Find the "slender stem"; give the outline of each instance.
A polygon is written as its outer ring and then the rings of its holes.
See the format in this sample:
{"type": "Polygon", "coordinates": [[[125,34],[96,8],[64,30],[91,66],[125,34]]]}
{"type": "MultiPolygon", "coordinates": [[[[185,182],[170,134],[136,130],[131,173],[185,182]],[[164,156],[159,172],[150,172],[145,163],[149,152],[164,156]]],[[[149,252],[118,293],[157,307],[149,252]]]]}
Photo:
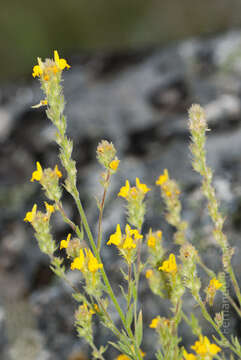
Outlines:
{"type": "Polygon", "coordinates": [[[132,267],[130,263],[128,263],[128,296],[127,311],[128,311],[130,306],[131,298],[130,289],[131,279],[132,267]]]}
{"type": "Polygon", "coordinates": [[[231,265],[231,263],[228,268],[228,272],[230,276],[233,286],[239,302],[240,307],[241,305],[241,294],[240,290],[235,274],[231,265]]]}
{"type": "MultiPolygon", "coordinates": [[[[90,242],[90,244],[95,255],[99,263],[100,261],[101,263],[101,259],[94,241],[93,236],[88,223],[86,216],[79,198],[77,189],[75,189],[74,198],[81,217],[83,224],[84,227],[90,242]]],[[[133,335],[131,329],[126,327],[126,322],[124,314],[115,296],[107,276],[103,266],[100,270],[102,274],[103,279],[106,286],[107,291],[113,302],[121,319],[123,325],[129,336],[133,339],[133,335]]]]}
{"type": "Polygon", "coordinates": [[[105,184],[104,190],[101,203],[100,206],[99,218],[98,225],[98,233],[97,246],[98,252],[100,252],[102,237],[102,220],[104,207],[107,191],[109,185],[110,177],[111,175],[109,170],[108,170],[106,179],[105,184]]]}
{"type": "Polygon", "coordinates": [[[66,214],[60,201],[59,201],[55,203],[58,209],[62,216],[64,221],[69,225],[70,225],[70,226],[74,232],[77,232],[77,225],[68,218],[66,214]]]}
{"type": "Polygon", "coordinates": [[[207,310],[204,304],[200,299],[195,296],[195,298],[199,305],[202,311],[204,317],[213,327],[219,335],[223,342],[227,344],[227,345],[235,354],[239,356],[241,355],[239,351],[236,350],[236,349],[223,334],[222,332],[210,315],[207,310]]]}
{"type": "MultiPolygon", "coordinates": [[[[241,309],[237,306],[235,302],[231,297],[229,294],[225,293],[225,295],[228,300],[232,306],[236,311],[239,316],[240,318],[241,316],[241,309]]],[[[200,258],[199,257],[198,262],[199,264],[209,276],[214,277],[216,277],[216,274],[204,264],[200,258]]]]}

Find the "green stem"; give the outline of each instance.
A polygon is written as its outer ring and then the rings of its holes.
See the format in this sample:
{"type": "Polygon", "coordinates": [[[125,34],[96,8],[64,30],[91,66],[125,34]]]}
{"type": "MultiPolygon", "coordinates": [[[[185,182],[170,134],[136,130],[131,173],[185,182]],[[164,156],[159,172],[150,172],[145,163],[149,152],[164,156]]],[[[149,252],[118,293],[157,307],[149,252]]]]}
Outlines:
{"type": "Polygon", "coordinates": [[[195,296],[195,298],[199,305],[202,311],[204,317],[213,327],[219,335],[221,339],[234,353],[240,357],[241,355],[241,353],[238,351],[236,349],[223,334],[220,329],[210,315],[207,310],[204,304],[199,298],[195,296]]]}
{"type": "MultiPolygon", "coordinates": [[[[216,279],[216,274],[204,264],[200,258],[199,257],[198,262],[199,264],[210,277],[214,278],[215,277],[216,279]]],[[[239,316],[240,318],[241,316],[241,310],[236,304],[229,294],[225,293],[225,295],[232,306],[236,311],[239,316]]],[[[238,290],[239,288],[237,284],[238,290]]],[[[232,268],[231,269],[232,271],[232,268]]]]}
{"type": "Polygon", "coordinates": [[[109,184],[110,178],[110,174],[111,176],[109,169],[106,178],[104,190],[101,203],[100,205],[100,209],[98,225],[98,233],[97,246],[98,252],[100,252],[102,237],[102,220],[104,207],[107,191],[109,184]]]}
{"type": "MultiPolygon", "coordinates": [[[[81,217],[83,224],[84,227],[90,242],[90,244],[93,250],[94,254],[99,262],[101,262],[101,259],[94,241],[93,236],[91,231],[84,211],[81,202],[79,198],[77,189],[75,189],[74,198],[75,201],[81,217]]],[[[128,335],[131,339],[134,339],[131,329],[126,326],[126,322],[124,314],[115,296],[107,276],[103,266],[100,270],[109,295],[114,304],[119,315],[121,319],[123,325],[128,335]]],[[[142,359],[143,358],[139,355],[138,359],[142,359]]],[[[139,351],[137,348],[136,352],[139,353],[139,351]]]]}

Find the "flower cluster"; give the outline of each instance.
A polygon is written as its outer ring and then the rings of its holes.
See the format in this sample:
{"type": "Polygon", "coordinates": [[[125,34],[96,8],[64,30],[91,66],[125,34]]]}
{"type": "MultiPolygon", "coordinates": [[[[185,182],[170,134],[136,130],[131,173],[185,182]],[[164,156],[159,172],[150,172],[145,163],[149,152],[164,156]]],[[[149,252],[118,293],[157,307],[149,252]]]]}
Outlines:
{"type": "Polygon", "coordinates": [[[175,275],[177,271],[177,267],[175,255],[174,254],[170,254],[168,260],[165,260],[162,265],[162,266],[159,267],[159,270],[161,270],[167,273],[169,273],[173,275],[175,275]]]}
{"type": "Polygon", "coordinates": [[[200,360],[198,359],[212,360],[215,355],[221,351],[221,348],[215,344],[210,343],[209,339],[205,336],[200,335],[199,339],[200,340],[195,342],[195,343],[191,348],[196,352],[197,356],[193,354],[189,353],[189,354],[184,350],[183,356],[184,355],[184,360],[200,360]]]}
{"type": "Polygon", "coordinates": [[[57,74],[58,72],[62,72],[65,68],[69,69],[70,67],[65,59],[61,58],[59,58],[59,55],[57,50],[55,50],[54,53],[54,60],[50,59],[46,59],[43,63],[39,57],[38,60],[38,65],[33,66],[33,71],[32,75],[34,78],[37,77],[41,77],[41,79],[45,81],[49,81],[52,76],[57,74]]]}
{"type": "Polygon", "coordinates": [[[36,169],[37,170],[33,171],[32,176],[30,181],[32,182],[36,181],[40,183],[45,191],[47,196],[49,199],[57,202],[60,200],[61,196],[61,191],[59,187],[59,180],[62,176],[62,172],[58,169],[58,165],[56,165],[54,169],[52,169],[48,168],[43,170],[41,165],[38,161],[36,164],[36,169]]]}
{"type": "Polygon", "coordinates": [[[114,146],[111,142],[109,142],[106,140],[102,140],[99,144],[96,152],[98,161],[107,169],[114,173],[117,171],[119,164],[120,160],[115,156],[116,154],[116,150],[114,146]]]}
{"type": "Polygon", "coordinates": [[[212,279],[211,279],[208,286],[205,290],[207,297],[206,295],[206,300],[209,304],[211,307],[213,304],[216,293],[216,291],[220,289],[223,285],[218,279],[214,278],[212,279]]]}
{"type": "Polygon", "coordinates": [[[137,246],[137,242],[138,240],[143,238],[143,237],[139,232],[137,229],[132,229],[129,224],[126,225],[125,230],[125,234],[122,234],[120,226],[121,225],[117,223],[116,232],[111,235],[107,243],[107,245],[115,245],[119,250],[121,254],[126,260],[129,264],[134,260],[134,256],[136,252],[135,250],[137,246]]]}
{"type": "Polygon", "coordinates": [[[147,187],[147,185],[143,183],[140,182],[139,178],[136,178],[136,186],[130,187],[130,184],[128,180],[126,180],[125,186],[122,186],[118,194],[119,197],[123,197],[127,201],[128,219],[131,224],[135,226],[139,229],[141,229],[144,219],[145,211],[145,207],[144,200],[146,193],[150,191],[151,189],[147,187]]]}

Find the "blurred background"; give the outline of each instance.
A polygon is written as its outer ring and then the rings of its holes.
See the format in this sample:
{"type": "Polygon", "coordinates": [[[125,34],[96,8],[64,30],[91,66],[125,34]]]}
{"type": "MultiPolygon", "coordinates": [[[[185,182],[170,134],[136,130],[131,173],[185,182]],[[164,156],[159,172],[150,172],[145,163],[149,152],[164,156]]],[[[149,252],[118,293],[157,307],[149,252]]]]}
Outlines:
{"type": "Polygon", "coordinates": [[[0,79],[9,79],[28,74],[36,56],[46,57],[56,48],[67,56],[81,53],[108,50],[118,50],[158,46],[192,36],[205,36],[236,27],[241,25],[241,2],[237,0],[206,0],[200,1],[180,0],[108,0],[104,1],[98,0],[71,0],[67,2],[62,0],[43,0],[36,3],[30,0],[19,1],[15,0],[7,1],[2,0],[0,16],[0,44],[1,48],[0,67],[0,79]]]}
{"type": "MultiPolygon", "coordinates": [[[[114,232],[117,223],[126,223],[124,203],[116,196],[127,177],[133,185],[137,176],[153,190],[148,194],[146,218],[143,231],[163,229],[166,249],[177,254],[179,249],[173,247],[172,238],[174,229],[166,225],[160,195],[154,184],[164,168],[168,168],[170,175],[178,181],[182,190],[183,218],[190,223],[189,238],[204,257],[204,262],[217,272],[221,269],[220,252],[213,240],[212,229],[200,188],[200,179],[192,170],[188,147],[187,110],[195,101],[204,106],[209,120],[208,159],[215,172],[215,187],[226,217],[225,230],[235,251],[233,262],[240,282],[241,273],[240,252],[241,216],[241,0],[111,0],[78,0],[2,1],[0,15],[0,269],[0,360],[85,360],[91,356],[85,342],[78,339],[73,324],[76,305],[67,286],[56,279],[49,268],[49,259],[40,252],[30,225],[22,221],[35,202],[40,207],[46,199],[38,183],[29,182],[37,160],[46,168],[59,164],[57,147],[54,141],[55,131],[46,117],[45,109],[32,109],[42,98],[39,82],[30,75],[38,57],[52,57],[54,48],[71,64],[71,69],[63,73],[68,123],[68,134],[74,141],[73,156],[77,164],[80,195],[95,234],[98,217],[95,196],[99,197],[102,190],[99,181],[101,169],[95,158],[96,148],[101,138],[114,142],[121,162],[118,173],[112,180],[104,215],[103,230],[105,240],[114,232]]],[[[169,304],[150,294],[147,282],[143,277],[141,289],[145,328],[143,350],[148,353],[145,359],[154,359],[156,339],[148,325],[155,315],[169,316],[169,304]]],[[[122,261],[112,249],[103,247],[103,257],[119,302],[123,302],[119,286],[124,283],[119,270],[122,261]]],[[[55,214],[53,220],[53,232],[57,245],[71,231],[55,214]]],[[[110,333],[95,321],[96,345],[105,344],[110,340],[110,333]]],[[[79,222],[78,214],[69,196],[64,191],[63,202],[65,210],[74,221],[79,222]]],[[[241,338],[240,322],[230,306],[230,332],[241,338]]],[[[195,340],[183,323],[180,332],[185,346],[189,346],[195,340]]],[[[186,311],[195,310],[194,301],[187,295],[185,301],[186,311]]],[[[79,273],[69,272],[69,279],[79,287],[79,273]]],[[[221,295],[214,304],[213,312],[222,311],[221,295]]],[[[114,359],[118,352],[109,349],[105,359],[114,359]]],[[[207,335],[213,331],[200,319],[207,335]]],[[[230,295],[237,301],[230,286],[230,295]]],[[[58,250],[58,254],[64,257],[65,253],[58,250]]],[[[206,287],[207,279],[201,279],[206,287]]]]}

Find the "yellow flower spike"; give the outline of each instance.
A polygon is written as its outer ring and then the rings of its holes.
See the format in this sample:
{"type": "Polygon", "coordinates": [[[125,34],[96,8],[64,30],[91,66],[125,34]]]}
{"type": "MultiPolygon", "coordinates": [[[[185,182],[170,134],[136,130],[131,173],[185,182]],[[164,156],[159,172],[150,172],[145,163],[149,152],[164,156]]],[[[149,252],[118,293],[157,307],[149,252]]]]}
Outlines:
{"type": "Polygon", "coordinates": [[[148,279],[152,277],[153,275],[153,270],[152,269],[148,269],[145,274],[146,279],[148,279]]]}
{"type": "Polygon", "coordinates": [[[107,245],[109,245],[113,244],[117,246],[118,247],[121,243],[122,239],[122,235],[121,231],[120,224],[117,224],[116,231],[115,233],[111,235],[108,242],[107,241],[107,245]]]}
{"type": "Polygon", "coordinates": [[[36,167],[37,169],[32,173],[32,177],[30,181],[32,182],[36,180],[36,181],[40,181],[42,177],[43,173],[42,167],[41,166],[39,162],[36,163],[36,167]]]}
{"type": "Polygon", "coordinates": [[[156,185],[160,185],[161,186],[169,179],[168,170],[166,169],[164,169],[164,173],[160,175],[157,181],[156,180],[156,185]]]}
{"type": "Polygon", "coordinates": [[[184,360],[196,360],[197,358],[194,354],[190,353],[189,355],[186,351],[185,349],[183,353],[184,357],[184,360]]]}
{"type": "Polygon", "coordinates": [[[82,271],[84,267],[85,261],[84,253],[82,249],[80,249],[79,256],[78,258],[77,256],[71,264],[71,270],[75,270],[76,269],[82,271]]]}
{"type": "Polygon", "coordinates": [[[62,177],[62,173],[61,172],[58,168],[58,165],[56,165],[54,169],[54,173],[60,178],[62,177]]]}
{"type": "Polygon", "coordinates": [[[64,248],[67,248],[70,241],[71,235],[72,234],[68,234],[67,239],[65,240],[61,240],[60,246],[60,250],[64,248]]]}
{"type": "Polygon", "coordinates": [[[136,187],[144,194],[145,194],[151,190],[151,189],[147,187],[147,185],[143,183],[144,184],[140,183],[140,182],[139,178],[136,178],[136,187]]]}
{"type": "Polygon", "coordinates": [[[88,270],[93,273],[97,271],[98,270],[104,266],[102,265],[104,264],[98,263],[98,261],[92,253],[90,249],[85,249],[86,255],[86,256],[88,259],[88,270]]]}
{"type": "Polygon", "coordinates": [[[130,189],[130,185],[128,180],[126,180],[126,182],[125,186],[121,187],[120,192],[119,191],[118,196],[125,198],[127,198],[129,194],[130,189]]]}
{"type": "Polygon", "coordinates": [[[58,52],[57,50],[54,50],[54,60],[57,66],[60,70],[64,70],[65,68],[69,69],[70,67],[65,59],[61,58],[60,60],[58,52]]]}
{"type": "Polygon", "coordinates": [[[109,168],[114,171],[116,171],[118,168],[120,160],[116,159],[114,160],[112,160],[109,165],[109,168]]]}
{"type": "Polygon", "coordinates": [[[175,274],[177,272],[177,268],[175,256],[174,254],[170,254],[169,258],[163,262],[162,267],[161,265],[158,269],[163,271],[169,273],[175,274]]]}
{"type": "Polygon", "coordinates": [[[24,219],[25,222],[28,222],[32,223],[33,220],[36,214],[37,210],[37,206],[38,205],[34,204],[32,209],[31,211],[26,213],[26,215],[24,219]]]}
{"type": "Polygon", "coordinates": [[[149,326],[151,328],[156,329],[158,326],[160,322],[160,317],[159,316],[153,319],[152,320],[149,326]]]}

